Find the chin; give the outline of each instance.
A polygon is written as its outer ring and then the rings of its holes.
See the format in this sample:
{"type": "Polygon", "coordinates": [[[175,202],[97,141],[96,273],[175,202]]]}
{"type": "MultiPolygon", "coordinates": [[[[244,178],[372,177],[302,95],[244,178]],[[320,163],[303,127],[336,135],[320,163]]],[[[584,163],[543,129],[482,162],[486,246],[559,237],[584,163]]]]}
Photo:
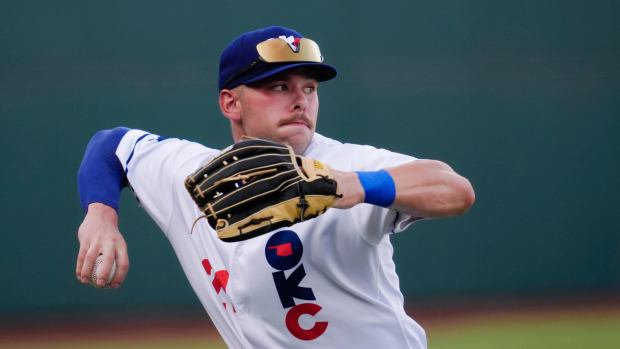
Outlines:
{"type": "Polygon", "coordinates": [[[260,134],[255,133],[247,134],[249,136],[269,140],[280,143],[286,144],[292,147],[296,154],[302,154],[309,145],[314,135],[314,131],[307,128],[303,129],[301,128],[278,129],[275,133],[267,134],[264,133],[260,134]]]}
{"type": "Polygon", "coordinates": [[[296,154],[300,155],[304,152],[309,145],[311,141],[313,133],[307,134],[300,134],[289,137],[284,138],[281,142],[287,144],[292,147],[296,154]]]}

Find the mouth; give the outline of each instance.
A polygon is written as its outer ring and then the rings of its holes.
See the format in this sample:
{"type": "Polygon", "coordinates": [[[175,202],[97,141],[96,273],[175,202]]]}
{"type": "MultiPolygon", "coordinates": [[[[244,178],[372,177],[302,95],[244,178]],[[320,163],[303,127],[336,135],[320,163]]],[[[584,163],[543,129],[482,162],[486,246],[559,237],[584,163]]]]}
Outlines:
{"type": "Polygon", "coordinates": [[[281,123],[280,126],[303,126],[311,129],[310,122],[304,119],[300,118],[294,118],[296,119],[288,120],[287,120],[281,123]]]}

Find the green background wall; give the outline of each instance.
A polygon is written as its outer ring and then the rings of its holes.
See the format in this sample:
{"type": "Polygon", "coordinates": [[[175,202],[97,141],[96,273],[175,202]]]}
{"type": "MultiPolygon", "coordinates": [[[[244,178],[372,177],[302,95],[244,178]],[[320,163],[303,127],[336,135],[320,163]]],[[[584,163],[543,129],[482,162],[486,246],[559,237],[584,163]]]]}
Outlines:
{"type": "Polygon", "coordinates": [[[393,238],[403,292],[417,303],[430,299],[540,296],[615,293],[620,292],[620,140],[620,3],[616,1],[386,1],[374,2],[317,0],[310,2],[266,1],[259,2],[153,1],[3,1],[0,6],[0,137],[1,155],[0,314],[73,311],[111,306],[115,309],[193,307],[197,302],[166,239],[127,193],[123,195],[121,226],[128,243],[132,265],[126,284],[117,291],[100,291],[78,284],[73,275],[78,245],[75,234],[83,216],[76,193],[76,174],[86,142],[96,130],[121,125],[194,140],[222,148],[230,142],[229,127],[216,106],[217,56],[226,43],[243,31],[273,24],[291,26],[320,43],[327,62],[340,68],[337,80],[322,84],[319,132],[345,141],[370,144],[422,157],[445,160],[474,183],[478,202],[467,215],[452,219],[422,222],[393,238]]]}

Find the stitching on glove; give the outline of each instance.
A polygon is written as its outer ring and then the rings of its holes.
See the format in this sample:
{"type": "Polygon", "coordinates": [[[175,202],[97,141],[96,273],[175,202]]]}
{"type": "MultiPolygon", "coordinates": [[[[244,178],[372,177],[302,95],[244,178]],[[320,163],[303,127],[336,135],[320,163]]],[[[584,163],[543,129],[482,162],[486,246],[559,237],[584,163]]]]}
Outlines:
{"type": "Polygon", "coordinates": [[[300,216],[299,218],[302,223],[304,220],[304,215],[305,211],[309,206],[308,202],[305,198],[301,184],[300,180],[297,184],[298,191],[299,197],[299,202],[296,206],[300,208],[300,216]]]}
{"type": "Polygon", "coordinates": [[[259,171],[251,172],[247,174],[241,174],[234,176],[222,179],[214,183],[215,184],[211,187],[214,187],[222,183],[223,183],[240,180],[245,181],[251,178],[251,177],[265,174],[274,172],[278,172],[276,168],[271,168],[269,169],[259,171]]]}

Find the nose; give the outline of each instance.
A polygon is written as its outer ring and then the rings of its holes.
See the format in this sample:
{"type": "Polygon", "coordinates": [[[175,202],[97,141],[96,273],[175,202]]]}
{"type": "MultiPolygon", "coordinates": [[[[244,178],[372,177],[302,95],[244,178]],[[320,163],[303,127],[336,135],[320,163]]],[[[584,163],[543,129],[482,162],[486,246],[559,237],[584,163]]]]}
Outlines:
{"type": "Polygon", "coordinates": [[[305,111],[306,108],[308,103],[308,97],[306,94],[303,86],[298,86],[293,89],[293,94],[292,109],[294,111],[305,111]]]}

